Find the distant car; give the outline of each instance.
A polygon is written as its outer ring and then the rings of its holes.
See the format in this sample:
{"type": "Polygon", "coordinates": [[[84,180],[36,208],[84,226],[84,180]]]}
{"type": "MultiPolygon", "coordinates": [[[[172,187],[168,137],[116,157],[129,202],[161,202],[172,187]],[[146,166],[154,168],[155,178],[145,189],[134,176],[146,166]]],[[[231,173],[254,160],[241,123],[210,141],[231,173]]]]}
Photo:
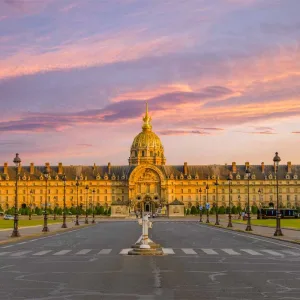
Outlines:
{"type": "Polygon", "coordinates": [[[14,220],[14,216],[10,215],[4,215],[4,220],[14,220]]]}

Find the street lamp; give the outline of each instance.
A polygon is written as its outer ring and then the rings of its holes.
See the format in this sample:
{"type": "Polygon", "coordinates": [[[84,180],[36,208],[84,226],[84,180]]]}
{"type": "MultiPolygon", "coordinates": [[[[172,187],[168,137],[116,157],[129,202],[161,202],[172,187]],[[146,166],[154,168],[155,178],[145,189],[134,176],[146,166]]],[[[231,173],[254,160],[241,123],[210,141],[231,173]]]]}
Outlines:
{"type": "Polygon", "coordinates": [[[227,227],[233,227],[232,222],[231,207],[231,188],[232,174],[229,174],[227,178],[229,185],[229,208],[228,223],[227,227]]]}
{"type": "Polygon", "coordinates": [[[78,193],[79,183],[78,178],[76,183],[77,191],[77,207],[76,216],[76,220],[75,225],[77,225],[78,227],[79,223],[79,213],[78,198],[78,193]]]}
{"type": "Polygon", "coordinates": [[[32,212],[32,204],[33,200],[32,202],[33,198],[33,191],[31,188],[30,193],[30,197],[29,212],[29,220],[31,220],[32,212]]]}
{"type": "Polygon", "coordinates": [[[92,192],[92,221],[93,225],[95,222],[95,218],[94,205],[94,201],[95,189],[93,189],[92,192]]]}
{"type": "MultiPolygon", "coordinates": [[[[207,204],[206,206],[207,212],[207,216],[206,223],[210,223],[209,218],[209,209],[207,204]]],[[[207,202],[208,205],[208,193],[209,187],[207,183],[206,188],[207,202]]]]}
{"type": "Polygon", "coordinates": [[[49,172],[47,167],[45,167],[44,172],[43,172],[45,180],[46,188],[45,199],[44,216],[44,225],[42,231],[43,232],[49,232],[49,228],[47,224],[47,209],[48,203],[47,205],[48,191],[48,184],[49,172]]]}
{"type": "Polygon", "coordinates": [[[241,219],[241,210],[240,212],[241,208],[241,203],[240,198],[241,198],[239,194],[238,196],[238,200],[239,210],[239,214],[238,219],[241,219]]]}
{"type": "Polygon", "coordinates": [[[85,224],[89,224],[88,219],[88,213],[87,209],[88,205],[87,207],[88,199],[88,193],[89,187],[87,184],[85,188],[86,190],[86,211],[85,224]]]}
{"type": "Polygon", "coordinates": [[[66,183],[67,179],[65,173],[64,175],[63,173],[62,178],[64,185],[64,190],[63,205],[63,221],[62,228],[67,228],[66,221],[66,183]]]}
{"type": "Polygon", "coordinates": [[[274,236],[283,236],[283,234],[281,230],[280,219],[279,199],[279,194],[278,173],[279,162],[281,161],[280,157],[278,155],[278,151],[277,153],[276,151],[275,156],[273,159],[275,170],[276,181],[277,195],[277,203],[276,220],[276,230],[274,234],[274,236]]]}
{"type": "Polygon", "coordinates": [[[216,218],[215,225],[220,225],[219,221],[218,212],[218,187],[219,183],[218,182],[218,178],[217,178],[215,183],[214,183],[216,187],[216,218]]]}
{"type": "Polygon", "coordinates": [[[21,162],[21,160],[18,153],[16,153],[16,156],[13,161],[15,163],[16,177],[16,181],[15,198],[14,221],[14,228],[11,237],[20,237],[20,234],[18,228],[18,175],[19,169],[21,162]]]}
{"type": "Polygon", "coordinates": [[[201,201],[201,196],[202,190],[200,187],[199,191],[200,197],[200,207],[199,208],[200,218],[199,222],[202,223],[203,222],[202,217],[202,213],[203,207],[201,201]]]}
{"type": "Polygon", "coordinates": [[[250,208],[250,197],[249,193],[250,189],[250,182],[251,172],[249,168],[249,165],[246,170],[247,177],[248,181],[248,211],[247,215],[248,213],[247,222],[247,226],[245,230],[248,231],[252,231],[251,225],[250,208]]]}

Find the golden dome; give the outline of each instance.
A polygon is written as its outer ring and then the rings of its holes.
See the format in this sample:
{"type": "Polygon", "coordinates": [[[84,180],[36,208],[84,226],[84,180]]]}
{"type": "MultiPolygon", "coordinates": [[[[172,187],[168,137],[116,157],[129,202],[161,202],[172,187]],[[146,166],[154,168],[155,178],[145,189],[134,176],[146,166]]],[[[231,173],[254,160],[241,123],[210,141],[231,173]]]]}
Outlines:
{"type": "Polygon", "coordinates": [[[143,130],[134,138],[131,148],[130,153],[129,164],[151,163],[153,164],[160,165],[165,164],[164,149],[160,139],[154,132],[152,132],[151,118],[148,113],[148,103],[146,103],[146,113],[143,119],[144,123],[142,127],[143,130]]]}
{"type": "Polygon", "coordinates": [[[153,132],[148,130],[145,130],[140,133],[135,137],[131,148],[144,147],[148,147],[153,148],[153,147],[158,149],[163,148],[162,144],[159,137],[153,132]]]}

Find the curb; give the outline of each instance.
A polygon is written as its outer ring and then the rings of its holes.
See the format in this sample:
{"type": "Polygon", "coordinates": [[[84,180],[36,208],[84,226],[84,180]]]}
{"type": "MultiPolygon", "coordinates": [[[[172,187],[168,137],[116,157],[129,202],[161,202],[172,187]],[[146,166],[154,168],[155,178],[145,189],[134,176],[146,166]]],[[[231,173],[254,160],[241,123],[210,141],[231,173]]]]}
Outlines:
{"type": "Polygon", "coordinates": [[[0,246],[2,245],[19,242],[24,240],[28,240],[29,239],[43,236],[47,236],[47,237],[55,235],[58,233],[63,233],[76,230],[82,228],[86,227],[93,226],[98,223],[93,224],[92,223],[88,224],[83,224],[76,227],[67,228],[48,232],[49,233],[44,233],[42,232],[34,234],[22,236],[18,238],[11,238],[6,240],[0,241],[0,246]]]}
{"type": "MultiPolygon", "coordinates": [[[[276,225],[275,227],[271,226],[263,225],[257,225],[251,224],[251,226],[262,227],[268,228],[272,228],[276,229],[276,225]]],[[[296,231],[300,231],[300,229],[285,227],[281,227],[281,229],[290,230],[296,231]]],[[[234,222],[233,220],[233,223],[237,224],[248,225],[243,223],[238,222],[234,222]]]]}
{"type": "Polygon", "coordinates": [[[256,233],[243,230],[239,229],[229,228],[225,227],[222,225],[217,225],[206,223],[201,223],[204,225],[219,228],[224,229],[230,231],[239,232],[249,234],[251,235],[263,237],[279,241],[287,242],[295,244],[300,245],[300,240],[288,240],[279,238],[272,236],[265,235],[256,233]]]}

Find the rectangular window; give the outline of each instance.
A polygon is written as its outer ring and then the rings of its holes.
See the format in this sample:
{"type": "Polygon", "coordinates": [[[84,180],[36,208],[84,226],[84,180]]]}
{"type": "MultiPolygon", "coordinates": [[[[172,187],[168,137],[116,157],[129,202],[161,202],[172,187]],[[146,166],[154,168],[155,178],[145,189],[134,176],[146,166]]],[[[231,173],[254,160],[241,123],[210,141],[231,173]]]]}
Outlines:
{"type": "Polygon", "coordinates": [[[112,196],[112,201],[115,201],[115,196],[112,196]]]}

